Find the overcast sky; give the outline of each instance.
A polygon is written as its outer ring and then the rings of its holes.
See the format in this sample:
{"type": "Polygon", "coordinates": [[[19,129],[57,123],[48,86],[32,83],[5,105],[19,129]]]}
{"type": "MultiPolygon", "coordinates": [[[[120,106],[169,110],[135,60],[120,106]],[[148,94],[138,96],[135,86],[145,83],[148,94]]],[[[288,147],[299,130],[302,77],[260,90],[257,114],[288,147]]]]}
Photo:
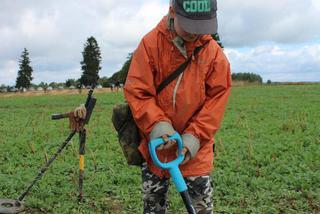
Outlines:
{"type": "MultiPolygon", "coordinates": [[[[169,0],[90,0],[53,0],[0,0],[0,84],[15,84],[18,68],[18,62],[24,48],[28,49],[30,53],[31,65],[34,70],[34,83],[55,81],[62,82],[69,78],[79,78],[81,74],[80,65],[84,43],[88,37],[93,36],[97,39],[102,53],[102,69],[99,76],[110,76],[121,68],[129,52],[133,52],[143,35],[152,29],[168,11],[169,0]]],[[[218,7],[219,33],[232,67],[232,72],[252,72],[260,74],[266,82],[269,79],[273,81],[320,81],[320,0],[271,0],[267,1],[247,0],[218,0],[218,7]]]]}

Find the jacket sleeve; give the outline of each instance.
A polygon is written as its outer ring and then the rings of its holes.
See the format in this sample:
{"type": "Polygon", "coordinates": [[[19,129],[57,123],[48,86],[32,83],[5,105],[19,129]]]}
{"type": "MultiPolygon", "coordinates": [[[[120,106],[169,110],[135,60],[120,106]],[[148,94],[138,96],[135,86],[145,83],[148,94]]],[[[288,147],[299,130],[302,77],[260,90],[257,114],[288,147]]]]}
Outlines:
{"type": "Polygon", "coordinates": [[[127,101],[132,112],[135,121],[138,127],[143,134],[151,139],[159,137],[165,134],[170,135],[174,134],[174,130],[171,123],[170,119],[166,117],[162,109],[157,105],[156,96],[156,89],[154,83],[154,76],[155,70],[150,56],[148,52],[146,44],[143,39],[134,53],[130,66],[124,88],[124,94],[127,101]]]}
{"type": "Polygon", "coordinates": [[[216,132],[219,128],[223,118],[231,88],[231,76],[230,65],[221,48],[217,48],[217,51],[214,58],[209,71],[206,77],[206,98],[205,102],[201,108],[190,120],[187,125],[187,127],[184,131],[182,137],[184,144],[189,150],[191,157],[195,156],[200,146],[200,142],[205,142],[210,141],[216,132]]]}

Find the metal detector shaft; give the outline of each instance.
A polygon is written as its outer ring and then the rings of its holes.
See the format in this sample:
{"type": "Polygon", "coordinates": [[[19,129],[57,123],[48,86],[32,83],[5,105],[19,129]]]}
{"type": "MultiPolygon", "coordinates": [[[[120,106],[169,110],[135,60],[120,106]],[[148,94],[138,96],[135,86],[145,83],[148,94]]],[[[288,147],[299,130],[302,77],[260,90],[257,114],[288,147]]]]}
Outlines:
{"type": "Polygon", "coordinates": [[[85,152],[86,134],[86,130],[84,129],[83,131],[79,133],[80,140],[79,151],[79,194],[78,198],[79,202],[83,202],[83,184],[84,178],[85,160],[85,152]]]}
{"type": "Polygon", "coordinates": [[[62,151],[70,141],[74,135],[75,135],[76,131],[72,131],[67,138],[63,144],[61,145],[57,151],[50,159],[45,165],[39,172],[37,176],[29,186],[25,192],[21,194],[17,200],[20,201],[22,201],[29,192],[36,182],[40,180],[51,164],[62,151]]]}

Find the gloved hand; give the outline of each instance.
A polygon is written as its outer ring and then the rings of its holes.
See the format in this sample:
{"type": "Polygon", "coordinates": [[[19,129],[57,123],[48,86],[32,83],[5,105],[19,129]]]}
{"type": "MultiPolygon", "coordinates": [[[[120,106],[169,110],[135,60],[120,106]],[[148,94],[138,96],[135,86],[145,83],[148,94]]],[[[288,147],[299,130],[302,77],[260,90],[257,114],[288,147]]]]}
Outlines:
{"type": "Polygon", "coordinates": [[[156,149],[159,150],[168,149],[170,148],[176,144],[176,141],[174,140],[170,140],[168,135],[163,135],[162,138],[165,143],[161,145],[156,149]]]}
{"type": "Polygon", "coordinates": [[[75,110],[74,111],[69,113],[69,126],[72,131],[74,131],[79,132],[83,130],[84,124],[84,120],[86,116],[86,109],[84,104],[81,104],[79,107],[75,108],[75,110]]]}
{"type": "MultiPolygon", "coordinates": [[[[184,147],[181,152],[182,156],[183,154],[184,156],[185,157],[183,162],[180,164],[182,165],[186,164],[191,158],[191,155],[189,151],[186,147],[184,147]]],[[[179,155],[177,150],[176,155],[178,156],[179,155]]]]}
{"type": "MultiPolygon", "coordinates": [[[[176,141],[174,140],[170,140],[168,135],[163,135],[162,137],[164,142],[166,143],[161,145],[156,149],[159,150],[168,149],[175,145],[176,143],[176,141]]],[[[184,161],[180,164],[182,165],[187,163],[191,158],[191,157],[190,153],[186,147],[184,147],[181,152],[181,154],[185,156],[184,161]]],[[[178,156],[179,154],[178,155],[178,151],[177,149],[176,155],[178,156]]]]}

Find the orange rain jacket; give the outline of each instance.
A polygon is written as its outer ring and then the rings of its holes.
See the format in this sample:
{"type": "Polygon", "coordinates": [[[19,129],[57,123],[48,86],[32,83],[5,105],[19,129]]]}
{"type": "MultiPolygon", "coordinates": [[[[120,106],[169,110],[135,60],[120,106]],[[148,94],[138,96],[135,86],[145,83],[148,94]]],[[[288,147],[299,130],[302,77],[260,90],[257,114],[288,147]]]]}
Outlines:
{"type": "MultiPolygon", "coordinates": [[[[192,159],[184,165],[179,166],[183,176],[196,176],[207,175],[212,171],[213,163],[213,137],[221,123],[226,106],[231,86],[230,65],[222,50],[210,35],[203,35],[196,42],[190,43],[186,42],[185,46],[188,57],[192,54],[195,47],[200,46],[210,40],[198,54],[193,57],[192,61],[181,75],[167,86],[158,96],[155,90],[163,80],[181,64],[187,59],[172,41],[177,37],[175,32],[168,30],[167,19],[166,15],[154,30],[145,35],[134,53],[124,88],[124,93],[142,137],[139,149],[152,172],[160,176],[169,176],[168,172],[157,168],[152,162],[148,149],[148,142],[152,139],[159,137],[165,134],[171,135],[176,131],[181,134],[185,146],[189,149],[192,159]]],[[[176,158],[176,147],[159,151],[158,156],[162,162],[170,161],[176,158]]]]}

